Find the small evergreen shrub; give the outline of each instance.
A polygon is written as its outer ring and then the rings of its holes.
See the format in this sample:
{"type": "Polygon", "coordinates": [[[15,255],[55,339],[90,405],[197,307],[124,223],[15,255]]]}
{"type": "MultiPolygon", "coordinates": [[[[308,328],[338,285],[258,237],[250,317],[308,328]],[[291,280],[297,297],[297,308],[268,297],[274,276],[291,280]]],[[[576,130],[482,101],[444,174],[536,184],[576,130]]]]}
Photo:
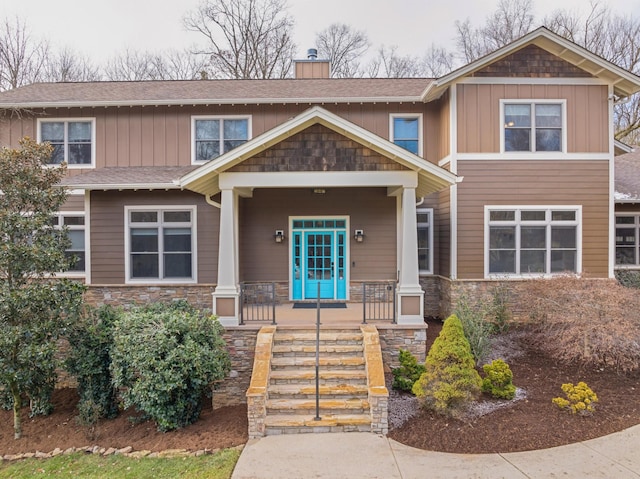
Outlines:
{"type": "Polygon", "coordinates": [[[493,314],[493,304],[480,300],[473,302],[464,294],[460,296],[456,305],[455,314],[459,319],[463,328],[464,334],[468,341],[476,364],[480,363],[488,354],[491,346],[490,338],[493,328],[491,321],[493,314]]]}
{"type": "Polygon", "coordinates": [[[452,315],[445,321],[442,329],[429,351],[425,364],[425,371],[414,385],[412,390],[414,394],[422,400],[424,405],[440,413],[449,414],[455,414],[457,408],[474,399],[479,395],[482,381],[474,366],[475,362],[468,341],[465,336],[462,325],[457,316],[452,315]]]}
{"type": "Polygon", "coordinates": [[[493,398],[504,399],[514,399],[517,388],[513,385],[513,375],[511,370],[507,363],[501,359],[497,359],[488,364],[483,365],[483,369],[486,376],[483,380],[481,388],[483,392],[491,394],[493,398]]]}
{"type": "Polygon", "coordinates": [[[222,334],[224,329],[214,317],[202,314],[184,302],[170,305],[155,305],[125,313],[114,325],[111,369],[114,385],[119,389],[125,409],[134,407],[156,422],[158,429],[164,431],[180,428],[196,421],[201,411],[201,401],[203,394],[210,393],[214,382],[223,379],[230,370],[230,360],[222,334]]]}
{"type": "Polygon", "coordinates": [[[595,410],[595,404],[598,400],[597,396],[585,382],[579,382],[576,386],[571,383],[563,384],[561,387],[567,398],[558,397],[551,400],[556,405],[562,409],[568,409],[574,414],[578,413],[582,415],[587,415],[592,414],[595,410]]]}
{"type": "Polygon", "coordinates": [[[100,418],[114,418],[118,413],[118,406],[117,393],[112,383],[110,368],[111,361],[110,352],[113,341],[113,335],[114,323],[122,313],[110,306],[103,306],[96,309],[87,309],[85,313],[69,331],[70,352],[65,364],[67,369],[77,380],[80,399],[78,405],[80,423],[87,426],[94,426],[100,418]]]}
{"type": "Polygon", "coordinates": [[[640,271],[636,270],[615,270],[615,276],[619,284],[625,287],[630,288],[640,289],[640,271]]]}
{"type": "Polygon", "coordinates": [[[416,357],[407,350],[400,349],[399,356],[400,367],[392,369],[393,378],[392,388],[403,391],[411,392],[414,384],[425,371],[425,367],[423,364],[419,364],[416,357]]]}

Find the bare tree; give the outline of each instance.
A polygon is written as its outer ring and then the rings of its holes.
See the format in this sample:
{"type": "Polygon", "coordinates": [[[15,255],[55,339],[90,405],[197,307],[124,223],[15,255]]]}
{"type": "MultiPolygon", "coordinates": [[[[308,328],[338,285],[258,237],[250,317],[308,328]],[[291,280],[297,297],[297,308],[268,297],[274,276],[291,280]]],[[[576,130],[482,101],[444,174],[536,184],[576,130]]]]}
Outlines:
{"type": "Polygon", "coordinates": [[[188,14],[183,21],[188,30],[201,33],[207,39],[207,44],[195,52],[207,54],[210,58],[214,77],[252,79],[283,78],[289,76],[295,51],[295,45],[291,37],[294,20],[289,14],[286,0],[204,0],[196,10],[188,14]]]}
{"type": "Polygon", "coordinates": [[[44,62],[49,50],[48,42],[35,40],[31,36],[25,22],[16,17],[13,21],[6,19],[0,26],[0,91],[19,87],[39,80],[41,75],[44,62]]]}
{"type": "Polygon", "coordinates": [[[466,62],[470,62],[507,44],[529,32],[532,27],[534,21],[532,0],[500,0],[496,11],[485,19],[485,25],[475,28],[468,19],[464,22],[456,21],[455,23],[458,33],[457,44],[459,52],[466,62]]]}
{"type": "Polygon", "coordinates": [[[148,51],[144,52],[127,49],[122,53],[115,56],[108,61],[105,70],[106,79],[112,81],[132,81],[155,80],[160,79],[156,69],[156,55],[148,51]]]}
{"type": "Polygon", "coordinates": [[[399,55],[397,46],[388,46],[382,45],[378,50],[377,56],[370,64],[368,68],[368,72],[371,77],[398,78],[421,77],[426,75],[423,61],[419,57],[408,55],[399,55]]]}
{"type": "Polygon", "coordinates": [[[455,66],[455,57],[454,53],[447,50],[443,47],[432,44],[431,46],[424,55],[422,59],[423,71],[427,77],[436,78],[440,77],[454,70],[455,66]]]}
{"type": "Polygon", "coordinates": [[[69,48],[64,48],[59,52],[50,54],[47,58],[43,66],[42,78],[47,81],[54,82],[72,82],[99,81],[101,78],[100,68],[92,64],[90,60],[86,57],[81,56],[69,48]]]}
{"type": "MultiPolygon", "coordinates": [[[[558,34],[623,68],[640,75],[640,21],[632,15],[621,16],[613,14],[608,7],[597,2],[590,2],[590,8],[586,13],[572,12],[565,10],[557,10],[544,19],[544,24],[558,34]]],[[[616,138],[631,144],[640,144],[640,95],[636,94],[630,98],[622,99],[614,106],[616,138]]]]}
{"type": "Polygon", "coordinates": [[[115,81],[173,80],[187,80],[209,78],[209,64],[205,57],[192,53],[188,50],[173,50],[155,53],[147,51],[126,50],[122,53],[112,58],[107,64],[105,73],[108,80],[115,81]]]}
{"type": "Polygon", "coordinates": [[[331,64],[332,77],[343,78],[350,78],[363,75],[361,67],[363,55],[368,51],[370,44],[367,34],[363,31],[355,30],[350,26],[342,23],[335,23],[320,32],[316,34],[316,43],[319,56],[329,60],[331,64]]]}

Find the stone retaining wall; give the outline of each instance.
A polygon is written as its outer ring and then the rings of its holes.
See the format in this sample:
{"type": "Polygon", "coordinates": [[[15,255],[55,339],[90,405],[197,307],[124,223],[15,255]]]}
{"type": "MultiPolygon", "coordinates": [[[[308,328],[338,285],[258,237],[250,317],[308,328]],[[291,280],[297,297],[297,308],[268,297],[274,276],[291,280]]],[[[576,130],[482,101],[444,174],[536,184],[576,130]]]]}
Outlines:
{"type": "Polygon", "coordinates": [[[400,349],[408,350],[417,358],[419,362],[424,362],[426,358],[427,325],[413,326],[392,325],[390,324],[383,325],[376,325],[378,330],[385,372],[389,372],[394,368],[399,366],[399,362],[398,358],[400,349]]]}

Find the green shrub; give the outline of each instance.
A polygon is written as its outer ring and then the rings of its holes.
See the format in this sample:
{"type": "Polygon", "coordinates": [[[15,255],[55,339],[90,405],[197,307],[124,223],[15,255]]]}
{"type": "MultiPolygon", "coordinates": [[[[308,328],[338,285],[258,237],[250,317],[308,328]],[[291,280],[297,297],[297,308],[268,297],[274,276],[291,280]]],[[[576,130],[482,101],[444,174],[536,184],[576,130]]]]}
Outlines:
{"type": "Polygon", "coordinates": [[[393,378],[394,376],[392,387],[399,390],[411,392],[414,384],[425,371],[425,367],[423,364],[419,364],[416,357],[407,350],[401,349],[399,353],[399,360],[400,366],[392,370],[393,378]]]}
{"type": "Polygon", "coordinates": [[[112,383],[110,368],[111,361],[110,350],[112,345],[114,324],[121,313],[109,305],[94,309],[87,309],[85,313],[69,331],[70,352],[65,364],[67,369],[77,380],[80,399],[78,405],[80,423],[91,427],[96,424],[99,419],[116,417],[118,410],[117,392],[112,383]]]}
{"type": "Polygon", "coordinates": [[[575,386],[571,383],[563,384],[561,387],[566,396],[566,398],[559,397],[552,399],[552,402],[560,408],[569,410],[574,414],[579,413],[583,415],[592,414],[595,410],[595,404],[598,400],[597,396],[585,382],[580,382],[575,386]]]}
{"type": "Polygon", "coordinates": [[[483,370],[486,375],[482,382],[482,391],[491,394],[494,398],[503,399],[514,399],[517,388],[513,385],[513,375],[511,370],[507,363],[500,359],[497,359],[483,366],[483,370]]]}
{"type": "Polygon", "coordinates": [[[636,270],[615,270],[615,276],[618,282],[624,287],[640,289],[640,271],[636,270]]]}
{"type": "Polygon", "coordinates": [[[445,322],[439,335],[430,349],[425,363],[426,369],[413,387],[414,394],[423,400],[424,405],[441,413],[453,414],[457,408],[474,399],[478,396],[482,381],[474,366],[474,361],[468,341],[465,337],[461,322],[456,316],[452,314],[445,322]]]}
{"type": "Polygon", "coordinates": [[[472,302],[466,295],[462,294],[457,302],[454,314],[459,318],[463,328],[464,334],[468,341],[476,364],[481,362],[487,355],[491,345],[490,338],[493,328],[492,324],[490,320],[493,316],[493,304],[486,301],[480,300],[472,302]]]}
{"type": "Polygon", "coordinates": [[[214,382],[223,379],[230,369],[230,359],[222,336],[223,328],[214,317],[204,315],[184,303],[165,306],[155,305],[125,313],[115,324],[113,335],[112,361],[111,369],[115,386],[119,388],[125,409],[134,407],[156,422],[159,431],[165,431],[185,426],[196,421],[201,411],[201,400],[204,393],[210,393],[214,382]]]}
{"type": "Polygon", "coordinates": [[[492,325],[492,332],[497,333],[502,333],[508,331],[511,320],[511,312],[509,308],[510,291],[508,286],[504,283],[500,283],[492,289],[492,314],[493,318],[492,325]]]}

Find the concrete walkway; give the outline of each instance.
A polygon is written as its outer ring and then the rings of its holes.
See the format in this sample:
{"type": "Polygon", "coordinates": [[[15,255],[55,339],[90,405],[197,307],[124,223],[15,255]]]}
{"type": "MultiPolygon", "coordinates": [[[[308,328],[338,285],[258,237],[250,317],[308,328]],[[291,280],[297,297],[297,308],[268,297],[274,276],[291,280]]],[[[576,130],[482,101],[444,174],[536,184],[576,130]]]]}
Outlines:
{"type": "Polygon", "coordinates": [[[624,431],[600,438],[550,449],[517,453],[464,455],[425,451],[409,447],[387,438],[367,433],[308,434],[272,436],[248,442],[241,455],[231,479],[303,479],[307,478],[356,479],[374,479],[491,478],[519,479],[524,478],[598,478],[609,479],[640,478],[640,424],[624,431]]]}

